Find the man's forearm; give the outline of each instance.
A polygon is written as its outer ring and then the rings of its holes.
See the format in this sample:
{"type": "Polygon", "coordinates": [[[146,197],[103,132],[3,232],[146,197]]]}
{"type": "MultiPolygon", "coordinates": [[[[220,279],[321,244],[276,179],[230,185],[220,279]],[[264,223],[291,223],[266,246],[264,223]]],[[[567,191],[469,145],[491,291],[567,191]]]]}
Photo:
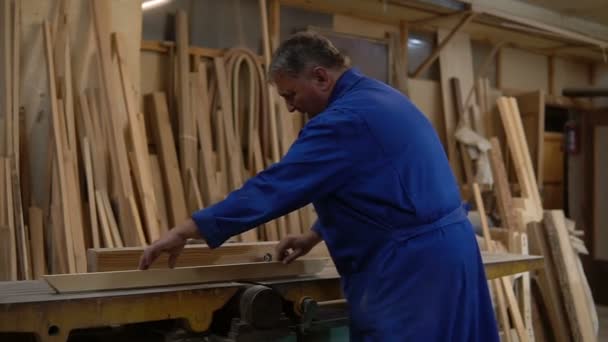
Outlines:
{"type": "Polygon", "coordinates": [[[188,219],[182,223],[171,230],[181,237],[185,239],[201,239],[202,237],[199,232],[198,227],[192,219],[188,219]]]}

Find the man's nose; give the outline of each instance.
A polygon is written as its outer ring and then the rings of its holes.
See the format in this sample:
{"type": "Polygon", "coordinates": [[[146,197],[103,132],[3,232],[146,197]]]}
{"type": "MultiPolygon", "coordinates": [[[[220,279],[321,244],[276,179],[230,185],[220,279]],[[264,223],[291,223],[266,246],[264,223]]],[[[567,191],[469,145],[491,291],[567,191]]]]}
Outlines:
{"type": "Polygon", "coordinates": [[[296,108],[294,108],[296,107],[292,105],[294,104],[288,103],[287,103],[287,108],[289,112],[294,112],[296,108]]]}

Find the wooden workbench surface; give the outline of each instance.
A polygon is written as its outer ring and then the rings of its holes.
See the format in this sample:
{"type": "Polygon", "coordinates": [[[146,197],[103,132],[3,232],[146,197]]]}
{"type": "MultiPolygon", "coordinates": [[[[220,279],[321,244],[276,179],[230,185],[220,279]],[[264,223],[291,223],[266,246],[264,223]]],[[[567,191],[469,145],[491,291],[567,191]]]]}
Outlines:
{"type": "MultiPolygon", "coordinates": [[[[0,282],[0,304],[10,304],[68,300],[125,296],[158,293],[188,291],[242,286],[242,283],[233,282],[175,286],[158,287],[143,289],[124,290],[58,294],[43,280],[34,281],[0,282]]],[[[525,255],[488,253],[482,252],[482,256],[486,271],[487,278],[491,279],[507,275],[528,271],[542,267],[543,257],[525,255]]],[[[265,281],[259,283],[275,285],[285,283],[301,282],[332,279],[337,279],[339,276],[334,266],[330,264],[320,273],[314,276],[294,277],[286,279],[277,279],[265,281]]]]}

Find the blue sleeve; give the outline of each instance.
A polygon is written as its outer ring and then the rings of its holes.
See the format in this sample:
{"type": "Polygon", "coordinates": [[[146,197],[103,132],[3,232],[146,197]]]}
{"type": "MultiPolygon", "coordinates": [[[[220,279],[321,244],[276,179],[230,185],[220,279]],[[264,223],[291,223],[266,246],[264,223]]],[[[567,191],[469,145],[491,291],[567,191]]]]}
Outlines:
{"type": "Polygon", "coordinates": [[[364,149],[366,145],[362,136],[364,124],[358,116],[345,113],[328,112],[320,114],[308,122],[296,140],[282,160],[251,178],[239,189],[232,192],[222,201],[196,212],[192,216],[202,236],[212,248],[218,247],[229,238],[293,211],[337,189],[348,180],[354,166],[365,158],[364,149]]]}

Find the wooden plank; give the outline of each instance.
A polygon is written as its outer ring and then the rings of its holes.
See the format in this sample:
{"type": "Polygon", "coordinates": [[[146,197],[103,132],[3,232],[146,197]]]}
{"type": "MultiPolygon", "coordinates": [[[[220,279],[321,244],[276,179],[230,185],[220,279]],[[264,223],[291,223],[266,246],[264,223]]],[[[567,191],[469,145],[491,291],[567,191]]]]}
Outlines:
{"type": "Polygon", "coordinates": [[[491,148],[489,155],[490,165],[492,170],[494,182],[494,188],[498,209],[502,224],[502,227],[509,231],[513,231],[517,229],[515,220],[511,193],[500,145],[499,141],[496,137],[490,138],[491,148]]]}
{"type": "Polygon", "coordinates": [[[185,10],[178,10],[176,17],[176,33],[178,90],[177,99],[179,118],[179,153],[182,179],[187,179],[187,171],[190,167],[198,174],[197,153],[196,126],[191,108],[189,78],[190,67],[188,49],[189,44],[188,31],[188,18],[185,10]]]}
{"type": "Polygon", "coordinates": [[[557,277],[557,271],[552,254],[550,251],[545,231],[541,223],[533,223],[528,226],[528,231],[530,246],[530,252],[535,255],[540,255],[544,257],[544,267],[536,272],[536,279],[540,288],[539,292],[542,298],[549,321],[551,325],[556,342],[567,342],[572,340],[572,337],[569,324],[564,324],[567,320],[566,313],[561,291],[557,277]]]}
{"type": "Polygon", "coordinates": [[[31,241],[33,276],[34,279],[39,279],[44,275],[48,273],[47,271],[45,247],[45,236],[43,224],[43,213],[41,209],[37,207],[30,207],[28,212],[31,241]]]}
{"type": "Polygon", "coordinates": [[[101,191],[95,191],[95,201],[97,209],[97,213],[101,224],[101,236],[103,243],[104,247],[112,248],[117,246],[114,241],[111,231],[110,225],[105,207],[103,200],[103,196],[101,191]]]}
{"type": "MultiPolygon", "coordinates": [[[[19,150],[20,144],[19,117],[20,109],[21,79],[20,75],[21,69],[20,65],[21,57],[21,53],[20,49],[21,43],[21,1],[14,1],[13,6],[12,21],[13,25],[12,50],[13,54],[12,59],[12,69],[13,75],[11,80],[12,82],[12,121],[13,125],[12,129],[13,133],[12,136],[13,140],[12,145],[13,151],[11,153],[15,161],[17,175],[19,176],[20,154],[19,150]]],[[[8,112],[5,114],[11,116],[8,112]]],[[[5,2],[11,2],[6,0],[5,0],[5,2]]]]}
{"type": "MultiPolygon", "coordinates": [[[[118,58],[118,66],[120,74],[121,86],[129,124],[129,131],[134,151],[136,183],[139,185],[140,197],[142,204],[146,226],[147,237],[152,242],[160,238],[160,226],[159,218],[157,214],[157,205],[153,189],[150,162],[148,158],[147,143],[145,131],[145,126],[143,123],[143,116],[138,109],[137,101],[133,92],[132,93],[133,86],[130,80],[129,72],[126,68],[126,57],[123,53],[126,51],[122,37],[117,33],[112,34],[115,51],[118,58]]],[[[123,233],[126,245],[139,245],[147,243],[143,231],[132,231],[133,227],[128,227],[123,224],[123,233]]]]}
{"type": "Polygon", "coordinates": [[[205,266],[168,269],[155,269],[143,271],[123,271],[90,273],[67,275],[49,275],[44,278],[57,292],[62,293],[140,288],[160,286],[179,285],[213,282],[221,282],[275,278],[315,274],[322,271],[329,259],[301,259],[287,265],[277,262],[266,262],[222,265],[218,266],[205,266]]]}
{"type": "Polygon", "coordinates": [[[9,158],[11,174],[11,185],[13,196],[13,200],[14,204],[12,208],[14,212],[14,218],[16,237],[19,266],[19,272],[21,280],[31,280],[32,276],[31,261],[29,243],[29,234],[24,222],[24,217],[22,203],[20,181],[15,159],[13,158],[9,158]]]}
{"type": "Polygon", "coordinates": [[[9,158],[0,158],[4,163],[0,163],[0,167],[3,167],[4,181],[5,186],[4,188],[6,195],[6,208],[0,208],[6,212],[9,240],[10,244],[9,251],[10,259],[9,263],[10,277],[11,280],[18,280],[18,259],[16,234],[14,213],[13,211],[14,203],[13,199],[10,163],[9,158]]]}
{"type": "MultiPolygon", "coordinates": [[[[47,66],[47,74],[49,90],[49,95],[51,102],[52,128],[53,132],[55,152],[58,162],[56,163],[59,182],[59,190],[61,205],[62,220],[64,229],[64,237],[66,240],[66,255],[68,272],[76,272],[76,263],[74,257],[74,247],[71,238],[72,234],[71,230],[72,224],[72,219],[69,210],[68,182],[64,162],[65,158],[64,154],[65,150],[62,139],[63,136],[60,129],[61,123],[57,97],[53,56],[51,45],[52,38],[50,34],[50,28],[48,22],[45,21],[43,25],[44,35],[45,51],[47,66]]],[[[63,253],[63,251],[56,251],[56,253],[63,253]]]]}
{"type": "Polygon", "coordinates": [[[545,120],[545,106],[544,93],[541,89],[533,92],[529,92],[515,96],[521,115],[521,119],[524,129],[527,141],[529,145],[529,151],[537,181],[537,184],[543,184],[543,172],[544,144],[545,120]]]}
{"type": "Polygon", "coordinates": [[[114,71],[112,67],[109,14],[109,4],[103,0],[93,0],[91,8],[101,68],[101,83],[102,101],[108,113],[102,116],[105,124],[108,144],[110,148],[110,155],[115,187],[115,191],[119,193],[117,197],[121,224],[126,227],[138,226],[140,218],[137,208],[129,203],[133,195],[133,189],[124,134],[126,121],[126,116],[119,106],[114,71]]]}
{"type": "Polygon", "coordinates": [[[119,231],[111,205],[108,194],[104,192],[101,192],[101,203],[105,211],[105,217],[107,218],[113,242],[116,247],[124,247],[123,239],[119,231]]]}
{"type": "MultiPolygon", "coordinates": [[[[494,252],[493,244],[491,240],[491,237],[484,206],[479,187],[477,183],[473,183],[472,186],[474,197],[477,209],[480,215],[483,237],[485,242],[486,248],[489,252],[494,252]]],[[[511,330],[507,310],[507,306],[505,299],[504,289],[500,281],[495,279],[491,283],[494,294],[497,300],[498,313],[499,321],[503,328],[503,331],[509,332],[511,330]]],[[[505,341],[511,341],[511,336],[507,332],[505,341]]]]}
{"type": "Polygon", "coordinates": [[[4,101],[3,106],[5,125],[4,127],[6,132],[1,134],[5,136],[5,151],[0,151],[5,156],[9,156],[13,150],[12,146],[13,140],[12,136],[13,132],[13,125],[12,121],[13,117],[12,112],[12,77],[11,60],[12,56],[11,52],[12,48],[11,44],[12,40],[11,33],[11,14],[10,7],[11,1],[5,0],[2,4],[4,5],[2,9],[2,32],[3,36],[2,43],[2,59],[3,63],[2,68],[2,76],[3,94],[4,101]]]}
{"type": "Polygon", "coordinates": [[[428,58],[423,61],[419,67],[415,70],[411,77],[414,78],[420,77],[432,64],[440,55],[442,52],[458,32],[470,22],[474,18],[476,14],[472,12],[465,12],[460,20],[452,30],[448,32],[444,35],[442,34],[443,37],[439,37],[440,41],[438,45],[428,58]]]}
{"type": "MultiPolygon", "coordinates": [[[[225,264],[257,262],[268,260],[267,257],[274,258],[277,241],[273,242],[235,243],[227,243],[214,250],[203,244],[186,245],[177,262],[176,267],[182,267],[225,264]]],[[[145,249],[141,247],[130,247],[126,248],[112,248],[88,249],[88,272],[98,272],[132,270],[137,269],[140,257],[145,249]]],[[[324,242],[313,247],[306,257],[317,258],[330,257],[324,242]]],[[[149,268],[168,268],[168,256],[163,253],[149,268]]]]}
{"type": "Polygon", "coordinates": [[[204,206],[198,183],[196,178],[192,169],[189,169],[188,172],[189,178],[188,176],[188,181],[189,185],[188,188],[190,189],[190,193],[193,198],[192,202],[195,203],[196,207],[192,210],[190,211],[195,211],[204,208],[204,206]]]}
{"type": "MultiPolygon", "coordinates": [[[[454,35],[454,36],[442,51],[439,57],[440,67],[444,119],[446,129],[447,149],[450,164],[459,184],[464,183],[462,165],[458,151],[458,147],[457,142],[454,136],[458,122],[458,113],[454,111],[455,105],[450,91],[450,79],[454,77],[460,79],[461,89],[470,89],[473,85],[473,65],[471,45],[469,35],[462,33],[454,35]]],[[[444,30],[438,30],[438,39],[443,39],[450,34],[444,30]]],[[[462,92],[459,97],[464,98],[462,92]]],[[[476,103],[476,98],[472,100],[476,103]]]]}
{"type": "Polygon", "coordinates": [[[167,207],[163,185],[162,174],[158,156],[154,154],[150,154],[150,159],[152,174],[153,181],[153,185],[157,202],[158,210],[160,221],[161,227],[165,227],[165,229],[169,229],[168,217],[167,212],[167,207]]]}
{"type": "Polygon", "coordinates": [[[82,217],[81,206],[82,202],[80,198],[80,186],[77,182],[75,162],[74,161],[75,157],[72,152],[68,147],[68,138],[65,107],[62,99],[57,99],[58,109],[59,137],[61,137],[61,143],[64,149],[65,160],[58,160],[58,163],[64,164],[65,177],[66,181],[66,186],[65,190],[68,202],[64,205],[68,208],[70,217],[70,234],[68,235],[70,243],[73,245],[75,268],[75,272],[80,272],[87,268],[82,259],[86,252],[85,238],[84,233],[84,223],[82,217]]]}
{"type": "Polygon", "coordinates": [[[177,155],[167,107],[167,102],[164,93],[158,92],[147,97],[152,105],[152,124],[156,146],[159,154],[162,169],[163,183],[165,191],[167,195],[169,222],[172,226],[179,224],[188,217],[185,200],[184,187],[182,180],[176,155],[177,155]]]}
{"type": "Polygon", "coordinates": [[[523,134],[523,128],[521,128],[521,121],[517,112],[513,111],[511,101],[505,97],[500,97],[497,102],[507,139],[508,146],[512,156],[517,177],[522,193],[522,197],[530,201],[530,205],[527,209],[527,215],[536,220],[540,220],[539,215],[542,210],[535,198],[535,192],[538,197],[538,188],[532,171],[530,158],[523,134]]]}
{"type": "Polygon", "coordinates": [[[541,220],[542,216],[542,207],[538,185],[536,179],[532,162],[529,151],[530,151],[525,135],[517,102],[514,98],[509,98],[509,102],[511,113],[512,122],[518,139],[517,142],[520,146],[523,158],[523,166],[530,188],[529,198],[531,198],[533,210],[539,211],[532,217],[536,220],[541,220]]]}
{"type": "MultiPolygon", "coordinates": [[[[459,124],[465,127],[472,128],[470,122],[469,114],[467,108],[463,108],[463,94],[459,78],[455,77],[450,79],[451,91],[453,96],[454,110],[457,114],[459,124]]],[[[465,173],[465,180],[471,189],[475,177],[473,169],[473,163],[469,155],[467,146],[461,142],[457,142],[459,148],[462,163],[465,173]]]]}
{"type": "Polygon", "coordinates": [[[201,148],[202,164],[200,170],[203,201],[209,205],[222,199],[217,184],[217,180],[216,167],[213,156],[212,138],[213,138],[211,127],[210,106],[207,89],[207,72],[205,63],[199,61],[198,70],[192,77],[192,93],[193,109],[196,113],[197,130],[199,141],[201,148]]]}
{"type": "Polygon", "coordinates": [[[83,160],[85,167],[85,174],[87,189],[90,220],[90,224],[92,235],[93,248],[97,248],[101,247],[101,243],[99,235],[99,230],[97,214],[94,184],[93,168],[91,154],[91,149],[88,138],[84,136],[82,146],[83,156],[83,160]]]}
{"type": "Polygon", "coordinates": [[[50,273],[56,274],[59,273],[69,273],[67,249],[66,244],[67,240],[65,236],[65,228],[63,222],[61,194],[58,168],[56,158],[54,158],[55,153],[51,150],[51,155],[52,157],[50,161],[51,167],[51,175],[52,180],[50,190],[51,194],[50,199],[49,212],[51,219],[50,227],[51,231],[51,240],[48,252],[49,252],[50,265],[51,266],[50,273]]]}
{"type": "Polygon", "coordinates": [[[544,219],[545,227],[548,237],[550,249],[557,266],[559,282],[563,290],[567,316],[573,332],[574,340],[584,342],[597,340],[593,326],[590,312],[591,308],[588,307],[586,296],[578,267],[576,263],[577,258],[571,246],[563,212],[558,210],[553,210],[544,212],[544,219]]]}

